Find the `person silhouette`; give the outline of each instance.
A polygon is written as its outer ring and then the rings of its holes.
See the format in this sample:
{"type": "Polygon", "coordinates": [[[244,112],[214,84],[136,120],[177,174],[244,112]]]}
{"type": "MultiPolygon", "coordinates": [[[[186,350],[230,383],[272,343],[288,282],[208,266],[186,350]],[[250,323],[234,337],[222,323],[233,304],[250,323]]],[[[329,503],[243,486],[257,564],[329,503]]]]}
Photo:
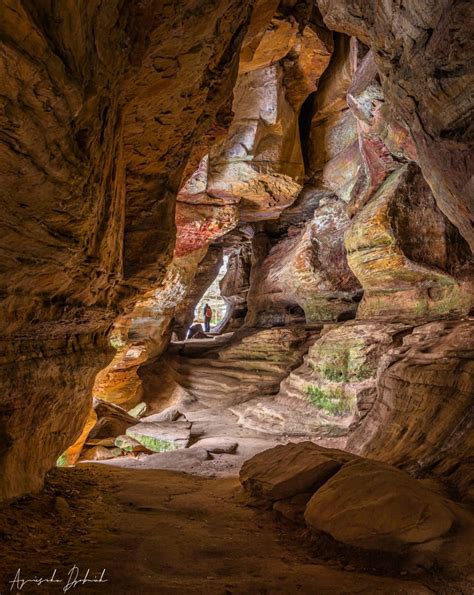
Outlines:
{"type": "Polygon", "coordinates": [[[210,332],[210,327],[212,316],[212,310],[207,302],[204,307],[204,328],[205,332],[210,332]]]}

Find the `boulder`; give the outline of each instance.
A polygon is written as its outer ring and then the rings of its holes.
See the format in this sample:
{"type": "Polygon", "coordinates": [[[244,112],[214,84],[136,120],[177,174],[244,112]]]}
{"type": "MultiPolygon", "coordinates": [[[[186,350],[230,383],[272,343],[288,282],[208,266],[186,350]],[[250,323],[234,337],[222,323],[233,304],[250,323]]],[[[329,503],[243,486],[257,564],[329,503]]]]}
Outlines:
{"type": "Polygon", "coordinates": [[[355,460],[346,464],[315,493],[308,504],[305,513],[305,522],[312,531],[329,533],[336,540],[348,545],[368,549],[400,552],[405,550],[407,546],[424,543],[442,536],[451,529],[454,518],[453,514],[440,496],[400,470],[382,463],[369,460],[355,460]]]}
{"type": "Polygon", "coordinates": [[[191,434],[191,423],[187,422],[156,423],[146,422],[142,422],[127,429],[126,434],[134,439],[151,451],[156,452],[165,452],[185,448],[188,446],[191,434]]]}
{"type": "Polygon", "coordinates": [[[138,421],[133,418],[133,422],[115,417],[104,417],[97,422],[97,423],[90,432],[87,439],[103,439],[116,436],[125,433],[128,428],[138,421]]]}
{"type": "Polygon", "coordinates": [[[149,422],[153,423],[158,422],[172,422],[176,421],[179,417],[186,417],[175,407],[171,406],[156,414],[151,415],[146,417],[141,420],[144,422],[149,422]]]}
{"type": "Polygon", "coordinates": [[[94,409],[98,419],[97,424],[93,427],[86,440],[95,439],[102,439],[116,436],[125,433],[126,429],[137,422],[136,418],[128,414],[126,410],[115,404],[94,397],[94,409]]]}
{"type": "Polygon", "coordinates": [[[288,498],[301,493],[315,490],[322,485],[338,471],[344,463],[354,458],[351,454],[334,449],[325,449],[311,442],[307,442],[283,444],[259,453],[244,463],[240,471],[240,481],[244,488],[253,497],[262,498],[272,501],[288,498]]]}
{"type": "Polygon", "coordinates": [[[129,415],[138,419],[142,418],[145,414],[147,410],[147,404],[143,402],[141,402],[127,412],[129,415]]]}

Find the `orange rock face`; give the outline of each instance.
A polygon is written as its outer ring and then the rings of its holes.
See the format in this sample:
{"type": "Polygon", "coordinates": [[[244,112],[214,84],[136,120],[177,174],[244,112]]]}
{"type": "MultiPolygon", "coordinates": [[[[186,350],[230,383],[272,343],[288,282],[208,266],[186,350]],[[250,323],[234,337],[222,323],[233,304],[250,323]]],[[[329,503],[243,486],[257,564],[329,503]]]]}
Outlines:
{"type": "Polygon", "coordinates": [[[177,7],[156,2],[130,3],[29,4],[20,0],[10,0],[1,6],[0,70],[2,83],[0,161],[2,220],[2,264],[0,317],[2,328],[3,395],[1,402],[0,499],[40,487],[42,474],[79,434],[89,407],[93,378],[110,356],[104,336],[117,313],[138,294],[161,284],[174,249],[174,201],[194,138],[206,133],[230,98],[238,66],[239,48],[251,15],[252,2],[232,0],[204,7],[193,1],[177,7]]]}
{"type": "Polygon", "coordinates": [[[4,0],[0,9],[0,254],[0,324],[2,392],[0,398],[0,501],[40,488],[44,474],[62,452],[73,463],[83,442],[92,394],[129,408],[154,392],[152,402],[163,405],[185,391],[205,406],[231,406],[244,422],[290,432],[329,430],[349,435],[349,448],[404,467],[449,478],[463,498],[473,497],[466,478],[470,472],[471,323],[473,280],[472,146],[468,121],[472,107],[468,2],[434,3],[427,0],[318,0],[313,11],[311,3],[264,0],[157,2],[43,2],[4,0]],[[171,337],[184,338],[195,306],[218,271],[225,253],[230,265],[221,287],[230,310],[223,328],[239,331],[210,345],[169,347],[171,337]],[[338,400],[351,400],[351,411],[339,417],[338,400]],[[153,362],[168,349],[156,370],[153,362]]]}

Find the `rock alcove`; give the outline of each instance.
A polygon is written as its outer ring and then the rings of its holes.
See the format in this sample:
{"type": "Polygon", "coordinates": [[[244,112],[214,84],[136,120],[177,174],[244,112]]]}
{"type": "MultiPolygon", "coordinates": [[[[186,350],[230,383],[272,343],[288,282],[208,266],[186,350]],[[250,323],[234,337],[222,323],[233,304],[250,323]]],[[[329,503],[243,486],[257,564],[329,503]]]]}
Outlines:
{"type": "Polygon", "coordinates": [[[0,9],[0,137],[2,390],[0,414],[0,547],[5,547],[0,577],[5,582],[24,551],[34,572],[45,547],[48,561],[57,559],[55,538],[67,541],[60,563],[106,564],[114,592],[262,592],[299,592],[472,593],[474,397],[472,80],[471,6],[469,2],[342,0],[233,0],[201,2],[40,2],[3,0],[0,9]],[[225,302],[225,316],[207,333],[188,334],[210,286],[225,302]],[[148,567],[137,551],[123,567],[111,561],[123,545],[142,537],[145,560],[165,533],[165,548],[148,567]],[[258,522],[263,535],[251,545],[245,536],[258,522]],[[91,548],[81,547],[76,528],[90,534],[91,548]],[[267,552],[265,543],[276,538],[275,515],[282,539],[267,552]],[[23,517],[16,542],[10,526],[23,517]],[[55,535],[50,514],[64,522],[55,535]],[[190,569],[185,573],[176,561],[183,554],[190,569]],[[29,526],[39,529],[33,541],[28,538],[29,526]],[[231,526],[235,541],[225,541],[231,526]]]}

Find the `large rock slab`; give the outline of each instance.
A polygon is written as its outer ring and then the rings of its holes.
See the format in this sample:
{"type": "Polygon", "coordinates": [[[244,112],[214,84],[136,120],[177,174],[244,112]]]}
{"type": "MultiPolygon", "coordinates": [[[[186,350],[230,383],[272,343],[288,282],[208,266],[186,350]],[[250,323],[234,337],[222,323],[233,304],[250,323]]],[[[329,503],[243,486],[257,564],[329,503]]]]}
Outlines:
{"type": "Polygon", "coordinates": [[[391,551],[403,551],[406,546],[423,543],[441,537],[451,529],[455,517],[442,498],[402,471],[378,462],[367,460],[356,460],[346,464],[314,494],[307,506],[305,513],[305,520],[310,529],[327,533],[342,543],[363,548],[391,551]]]}
{"type": "Polygon", "coordinates": [[[115,404],[96,398],[94,398],[94,410],[97,415],[98,421],[88,434],[88,439],[100,439],[117,436],[126,432],[127,428],[136,424],[137,419],[129,414],[121,407],[115,404]]]}
{"type": "Polygon", "coordinates": [[[157,423],[143,422],[131,427],[127,429],[126,434],[153,452],[166,452],[188,447],[191,435],[191,423],[187,422],[177,422],[169,423],[165,422],[157,423]]]}
{"type": "Polygon", "coordinates": [[[349,437],[348,448],[354,452],[392,464],[413,470],[429,469],[431,473],[447,476],[457,485],[461,496],[467,495],[472,486],[472,453],[474,449],[474,434],[472,430],[472,406],[474,391],[474,319],[460,321],[438,321],[418,326],[403,339],[403,344],[391,350],[380,360],[376,398],[372,408],[360,425],[349,437]]]}
{"type": "Polygon", "coordinates": [[[239,478],[243,486],[252,496],[273,501],[289,498],[297,494],[314,490],[323,484],[338,471],[344,463],[354,458],[351,454],[339,450],[322,448],[311,442],[302,442],[276,446],[271,449],[259,453],[244,463],[240,471],[239,478]]]}
{"type": "Polygon", "coordinates": [[[204,438],[200,440],[190,448],[202,448],[206,449],[209,453],[222,454],[234,454],[238,447],[238,442],[230,438],[220,437],[211,437],[209,438],[204,438]]]}

